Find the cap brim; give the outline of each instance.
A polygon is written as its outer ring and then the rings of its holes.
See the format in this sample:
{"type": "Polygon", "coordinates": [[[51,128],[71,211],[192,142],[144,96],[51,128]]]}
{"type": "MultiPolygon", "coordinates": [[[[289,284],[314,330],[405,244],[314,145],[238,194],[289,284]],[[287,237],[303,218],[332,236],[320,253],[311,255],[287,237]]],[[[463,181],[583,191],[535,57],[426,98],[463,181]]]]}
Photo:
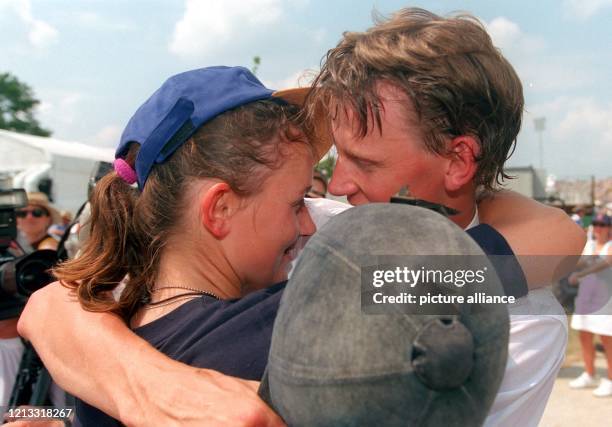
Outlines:
{"type": "MultiPolygon", "coordinates": [[[[306,133],[310,143],[314,149],[317,161],[321,160],[327,153],[333,145],[333,140],[330,129],[329,122],[326,112],[321,108],[317,108],[313,116],[312,123],[306,127],[306,133]]],[[[281,90],[274,92],[271,96],[280,98],[292,104],[300,106],[304,106],[307,97],[311,89],[309,86],[302,88],[293,88],[281,90]]]]}

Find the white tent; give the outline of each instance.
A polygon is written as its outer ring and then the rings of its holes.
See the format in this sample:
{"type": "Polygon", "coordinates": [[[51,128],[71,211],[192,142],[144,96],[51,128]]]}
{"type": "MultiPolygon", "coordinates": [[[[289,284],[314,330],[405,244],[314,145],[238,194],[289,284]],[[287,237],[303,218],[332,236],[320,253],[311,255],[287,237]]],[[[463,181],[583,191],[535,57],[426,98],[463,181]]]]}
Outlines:
{"type": "Polygon", "coordinates": [[[43,179],[50,179],[52,183],[52,196],[55,204],[58,208],[74,211],[86,200],[88,180],[96,161],[112,162],[114,158],[114,149],[93,146],[81,143],[64,141],[59,139],[21,134],[0,129],[0,174],[11,176],[13,188],[24,188],[28,191],[38,191],[38,186],[43,179]]]}

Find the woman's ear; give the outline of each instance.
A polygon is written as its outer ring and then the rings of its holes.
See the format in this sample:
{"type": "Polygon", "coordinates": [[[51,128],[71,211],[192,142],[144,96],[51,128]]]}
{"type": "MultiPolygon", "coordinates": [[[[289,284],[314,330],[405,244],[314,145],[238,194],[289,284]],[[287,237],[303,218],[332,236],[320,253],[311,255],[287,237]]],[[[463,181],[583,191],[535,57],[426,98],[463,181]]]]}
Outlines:
{"type": "Polygon", "coordinates": [[[480,153],[480,145],[475,137],[464,135],[455,138],[450,141],[448,160],[445,178],[445,184],[447,191],[452,192],[456,191],[472,181],[477,170],[477,159],[480,153]]]}
{"type": "Polygon", "coordinates": [[[200,200],[200,214],[201,222],[204,226],[212,235],[218,239],[222,239],[226,237],[231,228],[230,219],[239,207],[240,199],[226,182],[222,182],[213,185],[205,191],[204,195],[200,200]]]}

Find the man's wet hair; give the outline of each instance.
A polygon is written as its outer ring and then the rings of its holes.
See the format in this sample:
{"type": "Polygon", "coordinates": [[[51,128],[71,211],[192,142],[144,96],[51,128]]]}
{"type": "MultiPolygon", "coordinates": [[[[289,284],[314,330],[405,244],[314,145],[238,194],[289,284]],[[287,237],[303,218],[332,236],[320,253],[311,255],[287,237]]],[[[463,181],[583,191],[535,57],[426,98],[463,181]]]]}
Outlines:
{"type": "Polygon", "coordinates": [[[504,163],[513,152],[521,123],[524,102],[522,85],[514,69],[495,46],[481,22],[471,15],[461,13],[445,18],[419,8],[405,8],[387,18],[377,17],[375,26],[364,32],[345,32],[337,46],[329,51],[323,61],[321,71],[315,80],[308,102],[311,110],[324,106],[332,118],[346,110],[352,110],[358,125],[358,135],[362,137],[374,129],[380,131],[382,102],[380,96],[380,85],[386,83],[396,88],[407,111],[414,110],[415,114],[406,114],[408,125],[416,125],[422,134],[426,149],[437,154],[446,154],[446,143],[449,138],[466,135],[476,138],[480,146],[480,152],[477,157],[478,168],[474,178],[475,184],[490,190],[510,176],[503,171],[504,163]]]}

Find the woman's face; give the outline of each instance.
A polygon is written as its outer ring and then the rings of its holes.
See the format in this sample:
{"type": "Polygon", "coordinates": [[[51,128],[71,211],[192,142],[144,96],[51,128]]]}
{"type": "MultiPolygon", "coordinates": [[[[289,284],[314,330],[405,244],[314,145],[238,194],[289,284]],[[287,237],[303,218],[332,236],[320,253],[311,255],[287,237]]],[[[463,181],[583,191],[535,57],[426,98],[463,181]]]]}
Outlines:
{"type": "Polygon", "coordinates": [[[48,211],[40,206],[30,204],[26,207],[17,211],[17,228],[29,237],[36,239],[45,234],[47,229],[51,224],[51,218],[48,211]]]}
{"type": "Polygon", "coordinates": [[[291,263],[296,255],[295,245],[298,237],[312,235],[316,229],[304,204],[304,197],[311,184],[314,159],[309,148],[302,143],[285,143],[283,148],[282,167],[273,170],[264,182],[260,191],[247,199],[245,208],[237,212],[232,220],[232,233],[235,239],[230,248],[236,261],[234,266],[248,290],[260,289],[287,279],[291,263]]]}

